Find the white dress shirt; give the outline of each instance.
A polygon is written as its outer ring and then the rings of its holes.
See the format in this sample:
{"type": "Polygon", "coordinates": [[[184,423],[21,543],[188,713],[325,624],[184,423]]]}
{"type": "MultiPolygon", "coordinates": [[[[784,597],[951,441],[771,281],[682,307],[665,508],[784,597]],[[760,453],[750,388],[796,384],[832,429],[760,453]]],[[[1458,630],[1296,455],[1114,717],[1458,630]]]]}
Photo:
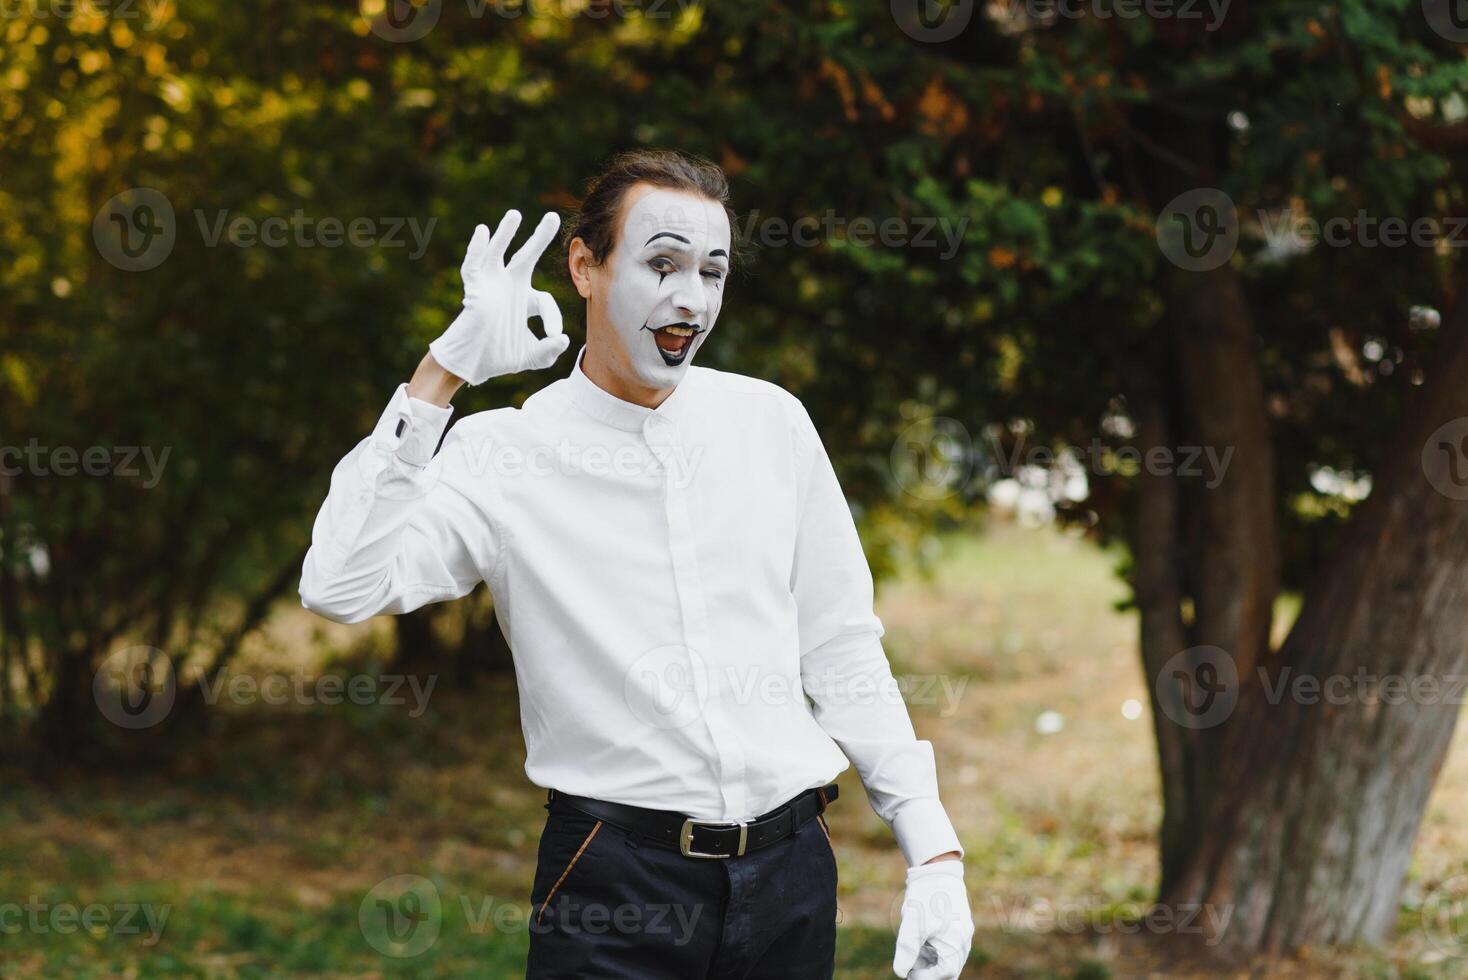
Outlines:
{"type": "Polygon", "coordinates": [[[452,411],[410,397],[401,385],[371,435],[339,462],[317,521],[299,589],[306,609],[348,624],[466,595],[482,581],[488,585],[516,667],[528,778],[542,788],[717,820],[751,820],[855,764],[877,814],[892,827],[909,866],[961,847],[939,798],[932,746],[917,739],[883,651],[870,574],[848,506],[814,426],[797,397],[761,380],[694,366],[656,410],[619,400],[586,377],[579,354],[569,376],[532,395],[523,405],[461,418],[433,454],[452,411]]]}

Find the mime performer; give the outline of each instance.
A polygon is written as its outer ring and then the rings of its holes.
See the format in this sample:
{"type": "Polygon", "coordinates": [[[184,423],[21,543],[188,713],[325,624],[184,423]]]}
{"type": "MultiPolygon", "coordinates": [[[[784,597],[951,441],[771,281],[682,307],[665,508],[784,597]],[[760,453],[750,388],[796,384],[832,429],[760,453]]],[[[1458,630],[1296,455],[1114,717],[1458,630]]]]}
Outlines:
{"type": "Polygon", "coordinates": [[[337,465],[315,526],[299,589],[306,609],[346,624],[461,597],[486,582],[514,660],[529,779],[549,793],[534,882],[527,977],[830,979],[835,966],[837,868],[826,823],[838,774],[854,763],[873,809],[891,827],[908,869],[894,964],[896,975],[927,980],[958,977],[973,937],[959,840],[940,801],[932,746],[917,738],[881,645],[871,577],[847,503],[815,427],[799,400],[775,384],[691,364],[717,324],[734,255],[726,176],[712,163],[663,150],[617,156],[592,182],[566,236],[570,276],[586,305],[586,340],[567,373],[523,403],[463,417],[443,436],[460,385],[552,366],[569,345],[555,301],[531,284],[533,268],[558,231],[559,217],[547,213],[511,256],[519,212],[475,230],[462,266],[464,308],[390,400],[374,430],[337,465]]]}

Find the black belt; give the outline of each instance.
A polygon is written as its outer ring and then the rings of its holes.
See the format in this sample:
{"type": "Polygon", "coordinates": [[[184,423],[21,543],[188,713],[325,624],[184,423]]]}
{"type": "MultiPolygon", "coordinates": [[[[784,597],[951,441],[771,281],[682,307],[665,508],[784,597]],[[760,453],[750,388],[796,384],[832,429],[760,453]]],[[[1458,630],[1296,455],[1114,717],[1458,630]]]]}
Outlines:
{"type": "Polygon", "coordinates": [[[769,846],[790,836],[795,830],[826,809],[839,795],[838,786],[830,785],[806,791],[785,804],[748,822],[704,820],[691,818],[684,814],[581,797],[550,790],[546,807],[556,804],[568,806],[629,832],[637,833],[656,843],[678,851],[686,857],[728,859],[769,846]]]}

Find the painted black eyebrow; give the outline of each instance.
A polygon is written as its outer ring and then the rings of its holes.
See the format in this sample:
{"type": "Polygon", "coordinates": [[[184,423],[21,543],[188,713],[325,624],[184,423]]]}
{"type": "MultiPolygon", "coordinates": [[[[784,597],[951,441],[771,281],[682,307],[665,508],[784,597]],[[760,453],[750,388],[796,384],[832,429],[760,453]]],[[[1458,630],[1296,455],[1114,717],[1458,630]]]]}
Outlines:
{"type": "Polygon", "coordinates": [[[723,257],[727,258],[727,253],[722,249],[716,249],[709,253],[711,257],[723,257]]]}
{"type": "Polygon", "coordinates": [[[680,235],[670,232],[665,231],[656,234],[649,239],[645,244],[645,246],[662,237],[667,237],[675,239],[686,244],[691,244],[690,240],[680,235]]]}

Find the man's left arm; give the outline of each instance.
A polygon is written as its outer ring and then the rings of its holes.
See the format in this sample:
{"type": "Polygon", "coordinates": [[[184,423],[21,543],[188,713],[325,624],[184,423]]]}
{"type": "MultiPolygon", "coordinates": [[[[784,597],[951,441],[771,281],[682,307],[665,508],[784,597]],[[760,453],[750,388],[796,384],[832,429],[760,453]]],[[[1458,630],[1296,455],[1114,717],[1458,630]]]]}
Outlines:
{"type": "Polygon", "coordinates": [[[805,410],[799,407],[794,420],[800,514],[791,585],[798,609],[802,682],[817,721],[855,765],[875,812],[891,827],[910,869],[894,968],[899,977],[955,978],[968,954],[973,928],[962,880],[962,846],[940,801],[932,743],[918,739],[880,641],[884,629],[873,611],[873,582],[852,517],[829,458],[805,410]]]}

